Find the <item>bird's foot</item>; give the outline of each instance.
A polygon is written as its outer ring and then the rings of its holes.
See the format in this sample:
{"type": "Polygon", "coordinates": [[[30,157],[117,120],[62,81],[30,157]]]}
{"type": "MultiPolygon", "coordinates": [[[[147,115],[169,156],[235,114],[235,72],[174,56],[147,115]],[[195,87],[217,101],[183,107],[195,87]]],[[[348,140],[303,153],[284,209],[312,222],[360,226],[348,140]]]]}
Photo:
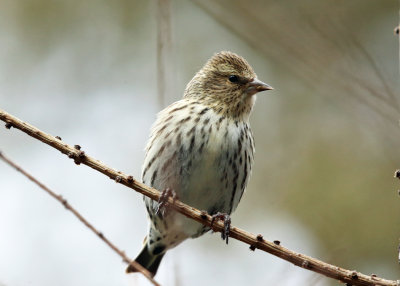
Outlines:
{"type": "Polygon", "coordinates": [[[224,224],[224,229],[225,230],[221,231],[221,238],[226,241],[226,244],[228,244],[228,240],[230,231],[231,223],[231,219],[229,215],[225,213],[221,213],[219,212],[216,214],[212,215],[211,226],[212,227],[215,220],[223,220],[224,224]]]}
{"type": "Polygon", "coordinates": [[[171,197],[175,203],[176,198],[177,200],[177,195],[175,191],[169,188],[167,188],[161,192],[161,195],[158,201],[158,207],[157,205],[156,215],[164,217],[165,216],[169,213],[169,206],[168,199],[171,197]]]}

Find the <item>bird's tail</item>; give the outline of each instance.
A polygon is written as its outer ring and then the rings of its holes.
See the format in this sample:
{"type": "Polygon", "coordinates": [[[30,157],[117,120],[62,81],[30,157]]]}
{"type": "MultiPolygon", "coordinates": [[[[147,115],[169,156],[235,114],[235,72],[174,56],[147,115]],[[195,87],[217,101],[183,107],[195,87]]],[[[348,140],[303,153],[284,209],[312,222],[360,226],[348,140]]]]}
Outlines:
{"type": "MultiPolygon", "coordinates": [[[[156,274],[161,261],[165,253],[155,254],[151,253],[148,248],[148,244],[144,242],[144,245],[140,253],[134,261],[138,263],[148,270],[152,275],[154,277],[156,274]]],[[[129,265],[126,270],[127,273],[136,272],[138,271],[135,268],[130,265],[129,265]]]]}

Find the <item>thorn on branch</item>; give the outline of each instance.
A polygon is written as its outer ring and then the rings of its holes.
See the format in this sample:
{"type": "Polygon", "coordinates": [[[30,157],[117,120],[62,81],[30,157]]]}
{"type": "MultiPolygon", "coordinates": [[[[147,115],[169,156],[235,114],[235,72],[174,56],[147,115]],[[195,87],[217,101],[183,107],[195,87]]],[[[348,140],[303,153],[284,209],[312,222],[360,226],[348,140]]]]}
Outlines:
{"type": "Polygon", "coordinates": [[[394,33],[397,35],[399,35],[400,31],[400,25],[396,27],[395,26],[394,33]]]}
{"type": "MultiPolygon", "coordinates": [[[[74,152],[68,152],[67,155],[70,159],[73,159],[75,164],[78,165],[80,165],[85,157],[86,157],[86,155],[84,151],[80,151],[79,149],[77,156],[74,152]]],[[[76,148],[76,146],[80,146],[78,145],[73,146],[76,148]]]]}
{"type": "Polygon", "coordinates": [[[279,240],[275,240],[272,242],[276,245],[280,245],[281,242],[279,240]]]}
{"type": "Polygon", "coordinates": [[[61,141],[62,141],[62,138],[59,136],[55,136],[55,138],[61,141]]]}
{"type": "Polygon", "coordinates": [[[400,169],[397,169],[394,174],[394,177],[400,179],[400,169]]]}
{"type": "Polygon", "coordinates": [[[203,220],[206,220],[207,218],[208,213],[206,211],[202,210],[201,213],[201,215],[200,215],[203,220]]]}
{"type": "Polygon", "coordinates": [[[358,279],[358,275],[356,271],[353,271],[351,275],[351,279],[356,280],[358,279]]]}
{"type": "Polygon", "coordinates": [[[115,179],[115,180],[117,183],[121,183],[122,181],[122,177],[121,176],[117,176],[115,179]]]}
{"type": "Polygon", "coordinates": [[[256,247],[257,249],[258,242],[263,242],[264,240],[262,235],[260,234],[259,233],[256,237],[257,243],[253,244],[250,245],[249,249],[253,251],[255,251],[256,247]]]}
{"type": "Polygon", "coordinates": [[[129,175],[127,178],[128,183],[133,183],[134,181],[133,176],[129,175]]]}
{"type": "Polygon", "coordinates": [[[78,150],[81,150],[81,146],[77,144],[73,146],[75,147],[74,148],[78,150]]]}
{"type": "Polygon", "coordinates": [[[61,195],[60,197],[61,201],[64,206],[64,207],[68,209],[69,208],[67,200],[62,197],[61,195]]]}
{"type": "Polygon", "coordinates": [[[10,122],[7,122],[5,125],[5,126],[7,129],[11,129],[12,125],[10,122]]]}

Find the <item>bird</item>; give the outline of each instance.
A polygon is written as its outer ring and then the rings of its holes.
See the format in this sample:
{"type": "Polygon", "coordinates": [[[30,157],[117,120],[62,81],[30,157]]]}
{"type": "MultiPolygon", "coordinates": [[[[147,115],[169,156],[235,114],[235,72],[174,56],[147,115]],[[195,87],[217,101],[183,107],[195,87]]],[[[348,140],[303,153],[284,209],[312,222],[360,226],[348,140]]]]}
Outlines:
{"type": "MultiPolygon", "coordinates": [[[[255,148],[253,136],[249,123],[249,118],[259,91],[273,90],[271,86],[259,80],[253,69],[243,57],[228,51],[222,51],[213,55],[188,83],[182,99],[173,103],[160,112],[151,129],[150,137],[146,147],[146,153],[142,170],[142,183],[163,191],[161,198],[172,196],[191,206],[204,211],[218,219],[223,219],[226,224],[226,231],[221,235],[228,243],[230,215],[236,208],[247,186],[253,165],[255,148]]],[[[211,229],[174,211],[165,211],[165,201],[154,201],[147,197],[144,198],[149,220],[149,229],[141,251],[135,260],[155,276],[163,257],[167,251],[189,238],[197,238],[211,229]]],[[[126,269],[127,273],[138,271],[131,265],[126,269]]]]}

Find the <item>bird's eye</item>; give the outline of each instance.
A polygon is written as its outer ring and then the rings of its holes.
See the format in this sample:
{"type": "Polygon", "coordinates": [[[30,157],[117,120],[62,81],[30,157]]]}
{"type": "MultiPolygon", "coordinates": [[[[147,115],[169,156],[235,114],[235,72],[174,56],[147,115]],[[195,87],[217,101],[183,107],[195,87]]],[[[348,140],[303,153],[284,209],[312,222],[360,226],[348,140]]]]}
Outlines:
{"type": "Polygon", "coordinates": [[[239,81],[239,77],[235,75],[230,75],[229,77],[229,81],[233,83],[237,83],[239,81]]]}

